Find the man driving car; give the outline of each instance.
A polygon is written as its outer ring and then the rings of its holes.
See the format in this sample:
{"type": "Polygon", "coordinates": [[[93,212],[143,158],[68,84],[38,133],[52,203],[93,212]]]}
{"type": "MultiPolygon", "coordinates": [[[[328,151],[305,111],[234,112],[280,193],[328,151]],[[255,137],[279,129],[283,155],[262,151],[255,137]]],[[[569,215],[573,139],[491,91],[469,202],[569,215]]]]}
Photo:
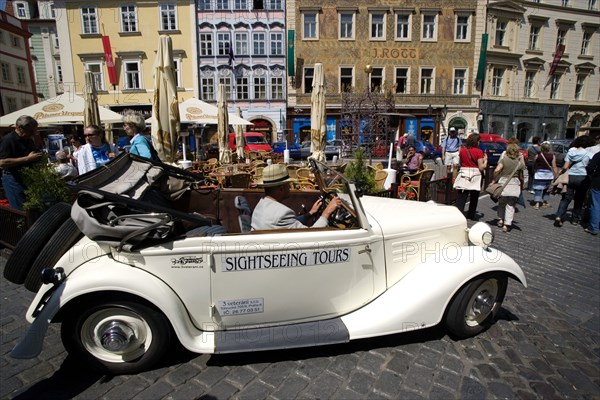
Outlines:
{"type": "MultiPolygon", "coordinates": [[[[281,203],[290,196],[290,182],[292,181],[284,164],[273,164],[264,168],[262,181],[259,185],[265,189],[265,195],[256,206],[252,215],[252,230],[286,229],[301,228],[309,228],[302,222],[303,218],[296,215],[293,210],[281,203]]],[[[328,220],[331,214],[336,211],[343,201],[338,197],[333,197],[323,211],[320,216],[311,226],[316,228],[328,226],[328,220]]],[[[313,205],[308,214],[311,216],[318,212],[322,205],[322,200],[318,199],[313,205]]]]}

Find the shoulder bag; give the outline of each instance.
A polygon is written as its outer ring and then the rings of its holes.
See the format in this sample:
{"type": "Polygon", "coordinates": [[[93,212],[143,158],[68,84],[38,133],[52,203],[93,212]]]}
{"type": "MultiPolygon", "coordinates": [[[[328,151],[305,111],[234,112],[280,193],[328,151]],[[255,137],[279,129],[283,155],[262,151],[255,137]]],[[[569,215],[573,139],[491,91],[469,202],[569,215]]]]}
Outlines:
{"type": "Polygon", "coordinates": [[[514,176],[517,171],[522,164],[518,161],[517,165],[512,172],[506,181],[502,184],[495,182],[490,183],[486,188],[485,191],[489,194],[492,201],[497,202],[501,196],[504,189],[508,183],[514,176]]]}

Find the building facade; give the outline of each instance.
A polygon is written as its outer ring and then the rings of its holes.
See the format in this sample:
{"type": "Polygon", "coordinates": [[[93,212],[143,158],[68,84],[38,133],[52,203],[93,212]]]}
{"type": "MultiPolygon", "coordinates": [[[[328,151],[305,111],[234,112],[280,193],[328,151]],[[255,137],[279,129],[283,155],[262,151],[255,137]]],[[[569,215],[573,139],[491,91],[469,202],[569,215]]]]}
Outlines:
{"type": "MultiPolygon", "coordinates": [[[[394,112],[410,115],[400,120],[400,130],[436,143],[451,125],[464,133],[477,130],[477,120],[479,108],[479,95],[474,84],[476,54],[479,49],[482,24],[481,20],[485,7],[478,7],[477,1],[406,1],[402,2],[381,0],[371,2],[351,1],[327,3],[307,0],[288,2],[288,38],[294,38],[292,46],[288,46],[288,89],[289,93],[288,116],[289,138],[298,141],[306,140],[309,133],[312,76],[315,63],[323,63],[327,94],[327,139],[344,136],[341,119],[346,110],[344,93],[351,93],[361,101],[370,101],[370,93],[377,93],[392,100],[394,112]]],[[[362,132],[358,132],[359,141],[366,140],[362,132]]]]}
{"type": "MultiPolygon", "coordinates": [[[[225,84],[230,111],[240,109],[244,118],[255,124],[245,128],[250,131],[261,131],[269,142],[283,140],[283,129],[286,117],[286,74],[285,63],[286,59],[285,0],[197,0],[198,24],[197,29],[199,78],[198,83],[201,100],[211,103],[216,101],[219,84],[225,84]]],[[[212,134],[206,139],[212,142],[216,142],[216,137],[212,134]]]]}
{"type": "Polygon", "coordinates": [[[140,111],[147,117],[151,117],[151,108],[154,89],[153,66],[160,35],[171,36],[176,70],[179,102],[196,95],[197,70],[195,65],[196,53],[196,18],[193,0],[155,1],[130,1],[125,3],[118,1],[84,1],[54,0],[61,55],[64,91],[82,95],[84,83],[84,71],[89,70],[94,73],[99,103],[119,112],[129,109],[140,111]]]}
{"type": "Polygon", "coordinates": [[[0,115],[5,115],[31,105],[37,102],[37,95],[29,45],[30,34],[28,30],[27,22],[19,19],[4,11],[0,11],[0,115]]]}
{"type": "Polygon", "coordinates": [[[522,142],[530,141],[533,136],[549,139],[569,138],[596,130],[600,127],[600,14],[597,2],[589,0],[548,0],[543,2],[511,1],[488,2],[485,31],[488,35],[486,72],[481,92],[481,130],[499,134],[507,138],[515,136],[522,142]]]}

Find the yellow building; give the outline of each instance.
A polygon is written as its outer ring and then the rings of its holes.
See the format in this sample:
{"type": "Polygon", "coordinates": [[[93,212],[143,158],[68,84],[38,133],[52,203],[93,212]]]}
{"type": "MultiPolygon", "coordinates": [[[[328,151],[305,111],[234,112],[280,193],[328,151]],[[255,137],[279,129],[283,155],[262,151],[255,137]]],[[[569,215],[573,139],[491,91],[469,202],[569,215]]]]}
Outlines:
{"type": "Polygon", "coordinates": [[[196,95],[195,91],[197,79],[196,56],[196,14],[193,0],[150,1],[129,1],[125,3],[118,1],[75,1],[64,0],[55,2],[57,29],[60,44],[62,76],[64,91],[82,95],[85,69],[94,73],[99,94],[99,103],[118,112],[127,109],[137,109],[149,117],[153,95],[153,66],[160,35],[169,35],[172,39],[180,102],[196,95]]]}

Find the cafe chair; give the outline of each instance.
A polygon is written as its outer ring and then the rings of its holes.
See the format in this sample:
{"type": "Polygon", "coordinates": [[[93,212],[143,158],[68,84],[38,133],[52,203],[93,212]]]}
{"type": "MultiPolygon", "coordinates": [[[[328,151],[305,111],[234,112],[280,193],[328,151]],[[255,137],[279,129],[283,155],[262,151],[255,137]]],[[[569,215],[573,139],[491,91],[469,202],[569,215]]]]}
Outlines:
{"type": "Polygon", "coordinates": [[[309,168],[304,167],[296,169],[296,173],[297,179],[301,181],[310,181],[310,176],[311,172],[309,168]]]}
{"type": "Polygon", "coordinates": [[[425,169],[413,174],[405,174],[401,176],[400,181],[400,187],[404,186],[415,193],[417,201],[427,201],[429,196],[430,181],[435,171],[432,169],[425,169]]]}
{"type": "Polygon", "coordinates": [[[384,190],[384,185],[385,181],[387,178],[388,174],[386,171],[377,169],[375,172],[375,189],[379,191],[384,190]]]}

